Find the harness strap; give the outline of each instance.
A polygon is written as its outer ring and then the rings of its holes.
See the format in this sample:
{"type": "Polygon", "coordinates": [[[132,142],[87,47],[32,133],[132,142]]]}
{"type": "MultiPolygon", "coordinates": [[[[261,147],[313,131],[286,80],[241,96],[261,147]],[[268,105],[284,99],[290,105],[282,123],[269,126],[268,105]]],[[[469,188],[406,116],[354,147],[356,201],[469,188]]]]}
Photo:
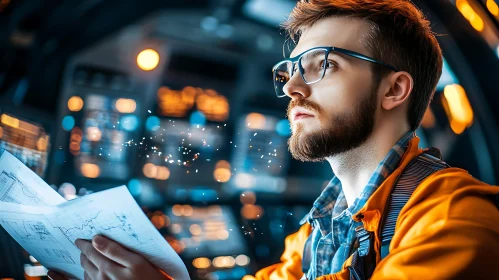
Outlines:
{"type": "Polygon", "coordinates": [[[388,255],[390,243],[395,231],[395,227],[401,210],[406,204],[415,190],[421,183],[425,179],[437,171],[450,167],[449,165],[440,159],[441,155],[439,150],[435,148],[431,148],[420,155],[410,162],[397,181],[393,189],[387,205],[389,205],[382,224],[381,243],[381,257],[382,259],[388,255]]]}
{"type": "MultiPolygon", "coordinates": [[[[395,228],[400,212],[410,198],[412,194],[422,181],[437,171],[450,167],[441,158],[441,154],[439,150],[435,148],[430,148],[413,159],[404,170],[396,182],[389,198],[382,223],[380,255],[382,259],[389,254],[389,247],[393,236],[395,232],[395,228]]],[[[354,253],[351,267],[349,267],[350,272],[350,278],[358,280],[370,278],[376,265],[372,239],[374,234],[370,233],[367,239],[363,225],[356,229],[359,248],[354,253]],[[366,248],[372,248],[366,252],[366,248]]]]}

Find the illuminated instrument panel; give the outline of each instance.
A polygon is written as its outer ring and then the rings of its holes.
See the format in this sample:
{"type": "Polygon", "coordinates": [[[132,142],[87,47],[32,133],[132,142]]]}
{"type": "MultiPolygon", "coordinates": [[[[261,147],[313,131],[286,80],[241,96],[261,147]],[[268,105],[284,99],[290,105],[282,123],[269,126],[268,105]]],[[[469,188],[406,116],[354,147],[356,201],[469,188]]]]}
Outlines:
{"type": "Polygon", "coordinates": [[[234,167],[235,179],[229,184],[227,184],[225,190],[230,192],[250,189],[250,190],[274,193],[283,193],[286,189],[286,181],[284,177],[287,173],[288,164],[289,158],[287,150],[287,137],[290,133],[289,123],[287,119],[279,120],[274,117],[257,113],[250,113],[240,119],[237,128],[236,140],[233,146],[234,150],[232,160],[234,167]]]}
{"type": "Polygon", "coordinates": [[[0,155],[6,150],[22,161],[25,165],[37,173],[39,176],[44,177],[47,164],[47,160],[50,144],[50,138],[41,125],[35,123],[20,119],[11,114],[3,113],[0,117],[1,121],[0,126],[0,155]]]}
{"type": "Polygon", "coordinates": [[[161,230],[162,225],[172,236],[166,238],[170,244],[182,257],[191,271],[192,277],[196,279],[240,279],[246,274],[250,272],[250,258],[244,236],[244,226],[241,228],[231,208],[227,206],[214,205],[208,206],[195,206],[178,204],[167,209],[167,215],[157,212],[151,218],[154,225],[161,230]]]}
{"type": "Polygon", "coordinates": [[[81,66],[76,69],[72,78],[71,92],[67,98],[67,108],[63,108],[64,115],[61,124],[64,131],[66,149],[57,152],[56,157],[60,163],[69,158],[74,167],[74,174],[70,174],[66,180],[73,176],[84,179],[98,179],[124,182],[131,176],[134,165],[130,158],[135,156],[135,150],[126,145],[127,141],[133,141],[139,138],[140,126],[140,115],[144,110],[141,102],[136,100],[136,94],[130,77],[124,74],[91,67],[81,66]]]}

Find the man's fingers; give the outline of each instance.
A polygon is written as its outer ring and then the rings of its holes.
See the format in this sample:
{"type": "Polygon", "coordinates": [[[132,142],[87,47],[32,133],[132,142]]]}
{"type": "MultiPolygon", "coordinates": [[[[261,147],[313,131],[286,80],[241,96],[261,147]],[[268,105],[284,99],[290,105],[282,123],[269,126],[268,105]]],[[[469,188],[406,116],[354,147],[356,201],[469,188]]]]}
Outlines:
{"type": "Polygon", "coordinates": [[[50,271],[47,273],[47,277],[48,275],[49,279],[56,280],[68,280],[68,278],[64,276],[64,275],[54,271],[50,271]]]}
{"type": "Polygon", "coordinates": [[[86,240],[78,239],[74,242],[77,247],[86,258],[87,259],[97,267],[97,269],[107,270],[111,268],[113,266],[120,266],[120,265],[114,262],[102,254],[100,253],[93,247],[91,242],[86,240]]]}
{"type": "Polygon", "coordinates": [[[87,279],[97,279],[98,277],[99,271],[97,267],[83,254],[80,254],[80,262],[85,271],[85,275],[86,277],[88,273],[89,278],[87,279]]]}
{"type": "Polygon", "coordinates": [[[102,254],[108,258],[126,267],[131,267],[140,262],[143,257],[130,251],[126,249],[119,244],[105,237],[97,235],[93,238],[92,243],[95,249],[96,249],[102,254]]]}
{"type": "Polygon", "coordinates": [[[84,273],[84,280],[89,280],[98,279],[96,278],[92,278],[88,275],[86,271],[84,273]]]}

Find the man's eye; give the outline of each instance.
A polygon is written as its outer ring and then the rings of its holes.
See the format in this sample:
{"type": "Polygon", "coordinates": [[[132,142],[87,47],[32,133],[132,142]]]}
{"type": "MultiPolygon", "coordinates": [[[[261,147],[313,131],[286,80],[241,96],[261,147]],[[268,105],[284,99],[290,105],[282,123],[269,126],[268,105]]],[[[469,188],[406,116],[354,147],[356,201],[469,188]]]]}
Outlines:
{"type": "Polygon", "coordinates": [[[325,68],[327,69],[332,68],[335,66],[337,66],[332,62],[328,61],[324,61],[321,63],[321,67],[322,69],[325,68]]]}

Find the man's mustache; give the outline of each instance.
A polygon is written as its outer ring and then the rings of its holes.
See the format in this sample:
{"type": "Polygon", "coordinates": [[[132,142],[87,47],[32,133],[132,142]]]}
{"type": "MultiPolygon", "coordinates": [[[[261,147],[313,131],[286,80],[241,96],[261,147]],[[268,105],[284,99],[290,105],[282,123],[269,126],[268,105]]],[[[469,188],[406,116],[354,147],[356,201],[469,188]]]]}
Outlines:
{"type": "Polygon", "coordinates": [[[301,107],[305,109],[313,112],[319,115],[321,114],[321,107],[317,104],[305,99],[295,99],[290,102],[287,110],[286,115],[289,120],[290,116],[291,110],[296,107],[301,107]]]}

